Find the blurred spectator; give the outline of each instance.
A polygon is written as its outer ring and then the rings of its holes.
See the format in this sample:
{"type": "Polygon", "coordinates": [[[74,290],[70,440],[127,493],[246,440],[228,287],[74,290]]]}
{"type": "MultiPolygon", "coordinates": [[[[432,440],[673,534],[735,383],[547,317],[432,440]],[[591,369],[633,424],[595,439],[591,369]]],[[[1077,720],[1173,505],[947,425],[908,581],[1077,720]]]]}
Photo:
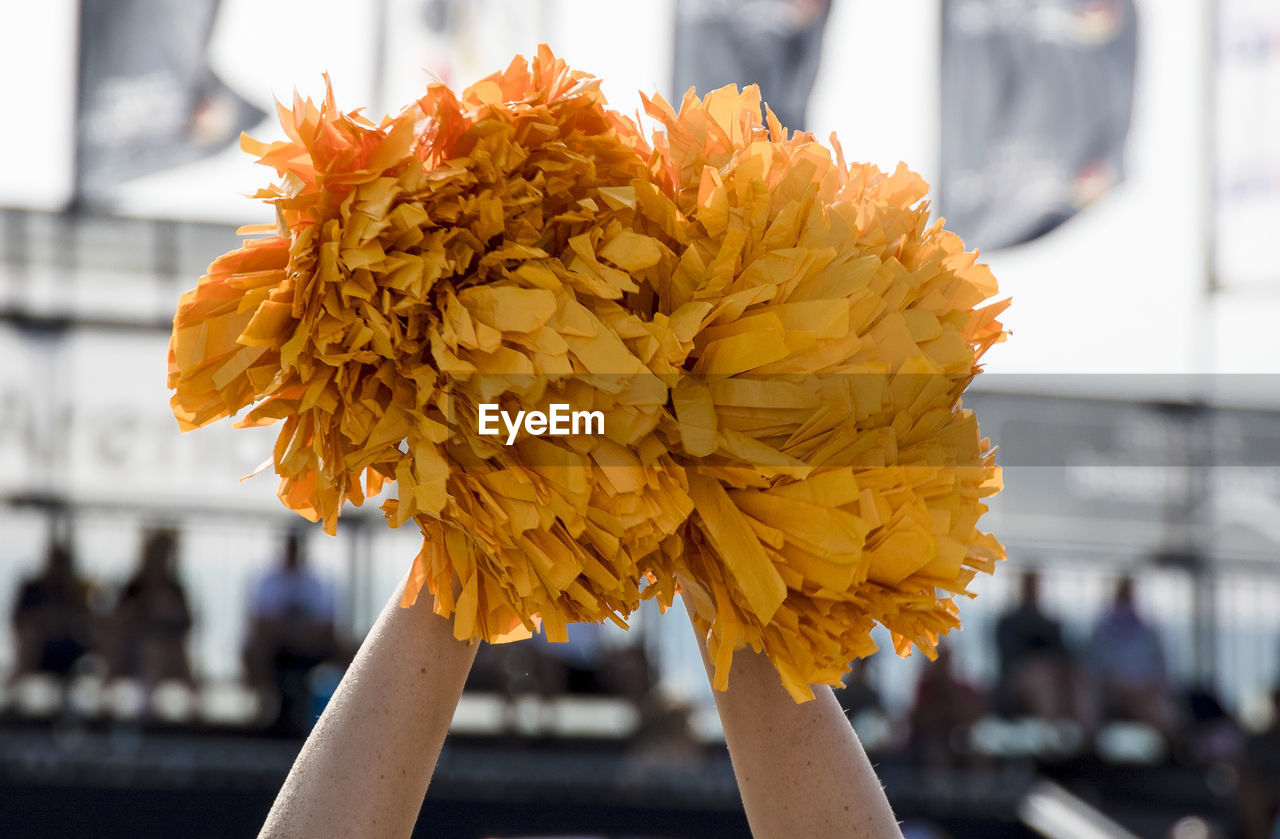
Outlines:
{"type": "Polygon", "coordinates": [[[1072,656],[1065,643],[1060,623],[1044,614],[1039,605],[1039,575],[1029,570],[1021,578],[1020,600],[1014,608],[999,617],[995,632],[999,669],[995,698],[996,711],[1008,716],[1028,715],[1048,720],[1071,719],[1084,724],[1087,702],[1082,674],[1078,673],[1072,656]]]}
{"type": "Polygon", "coordinates": [[[1239,726],[1223,705],[1211,685],[1197,685],[1186,693],[1184,700],[1187,727],[1182,760],[1194,765],[1228,765],[1237,759],[1243,747],[1243,734],[1239,726]]]}
{"type": "Polygon", "coordinates": [[[1280,834],[1280,687],[1272,691],[1272,719],[1267,729],[1249,738],[1245,744],[1239,772],[1238,797],[1245,839],[1276,839],[1280,834]]]}
{"type": "Polygon", "coordinates": [[[44,673],[64,678],[70,674],[75,663],[91,648],[91,618],[88,600],[88,586],[76,573],[73,556],[66,542],[56,537],[51,539],[47,549],[44,566],[38,575],[25,581],[20,588],[12,610],[11,618],[16,640],[16,667],[10,679],[33,673],[44,673]]]}
{"type": "Polygon", "coordinates": [[[266,700],[263,707],[275,707],[276,712],[269,721],[270,730],[286,735],[306,734],[315,718],[308,678],[313,669],[334,657],[338,653],[335,631],[335,597],[333,588],[308,569],[300,532],[294,531],[287,536],[280,565],[266,574],[257,584],[252,594],[249,633],[244,655],[248,679],[266,700]]]}
{"type": "Polygon", "coordinates": [[[1119,719],[1141,722],[1149,725],[1172,742],[1177,734],[1178,714],[1168,675],[1162,643],[1156,631],[1138,615],[1134,600],[1134,584],[1132,578],[1124,577],[1118,581],[1112,605],[1095,626],[1091,641],[1090,662],[1098,683],[1104,719],[1119,719]]]}
{"type": "Polygon", "coordinates": [[[613,694],[629,699],[640,706],[649,698],[656,682],[656,671],[654,663],[649,659],[644,643],[636,643],[633,635],[630,643],[606,647],[606,658],[604,668],[605,684],[613,694]]]}
{"type": "Polygon", "coordinates": [[[563,643],[541,642],[546,636],[539,636],[537,673],[540,693],[547,697],[565,693],[580,694],[603,694],[609,692],[604,671],[605,657],[601,639],[601,626],[594,623],[572,623],[567,626],[568,641],[563,643]]]}
{"type": "Polygon", "coordinates": [[[962,679],[953,671],[952,656],[949,646],[939,645],[937,660],[924,666],[916,690],[915,702],[910,715],[910,746],[915,758],[930,768],[952,767],[968,760],[967,736],[969,729],[983,714],[985,702],[980,691],[962,679]]]}
{"type": "Polygon", "coordinates": [[[835,696],[848,717],[852,720],[864,713],[878,713],[883,711],[883,704],[880,696],[871,682],[869,658],[855,659],[851,664],[850,670],[843,679],[843,689],[835,691],[835,696]]]}
{"type": "Polygon", "coordinates": [[[623,764],[623,777],[625,783],[643,783],[650,778],[670,777],[676,773],[694,774],[705,771],[704,765],[705,753],[696,741],[691,724],[694,707],[690,704],[664,698],[654,690],[639,705],[640,728],[627,747],[623,764]]]}
{"type": "Polygon", "coordinates": [[[559,694],[598,695],[616,696],[632,700],[639,709],[652,685],[651,665],[641,643],[607,644],[602,625],[593,623],[569,623],[567,627],[568,642],[545,642],[545,635],[536,636],[532,646],[537,656],[536,672],[539,691],[545,699],[559,694]]]}
{"type": "Polygon", "coordinates": [[[113,676],[140,679],[147,697],[159,683],[175,680],[194,688],[194,682],[185,644],[193,623],[185,591],[176,573],[177,533],[171,529],[158,527],[145,535],[138,569],[126,583],[118,599],[111,620],[110,672],[113,676]]]}
{"type": "Polygon", "coordinates": [[[466,691],[499,694],[509,702],[518,696],[538,693],[539,688],[540,652],[537,641],[531,640],[511,643],[480,644],[465,686],[466,691]]]}

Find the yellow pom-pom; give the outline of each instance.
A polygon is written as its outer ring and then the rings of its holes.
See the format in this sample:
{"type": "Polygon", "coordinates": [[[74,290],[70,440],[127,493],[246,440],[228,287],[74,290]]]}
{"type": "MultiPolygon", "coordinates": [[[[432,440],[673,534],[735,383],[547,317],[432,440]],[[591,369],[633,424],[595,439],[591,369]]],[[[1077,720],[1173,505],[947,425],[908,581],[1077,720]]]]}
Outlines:
{"type": "Polygon", "coordinates": [[[958,625],[951,594],[965,594],[976,569],[990,571],[1003,549],[976,528],[983,500],[1001,485],[990,447],[959,400],[984,350],[1004,336],[995,317],[1005,303],[975,308],[996,290],[995,281],[954,235],[929,222],[923,179],[901,167],[888,177],[871,166],[849,165],[805,133],[789,136],[771,115],[762,121],[758,91],[728,87],[700,99],[688,94],[678,113],[659,98],[646,103],[662,129],[654,144],[678,212],[689,221],[678,271],[657,292],[664,311],[700,307],[685,379],[675,391],[667,439],[686,471],[696,511],[681,535],[683,546],[662,552],[663,571],[680,582],[697,625],[707,633],[717,688],[727,687],[729,655],[744,645],[767,652],[794,698],[811,698],[810,683],[837,684],[849,661],[875,650],[869,633],[877,622],[889,627],[901,653],[916,644],[932,656],[938,635],[958,625]]]}
{"type": "Polygon", "coordinates": [[[460,638],[502,639],[532,630],[539,616],[550,637],[563,637],[566,621],[622,620],[638,604],[641,575],[634,562],[679,528],[691,508],[680,473],[667,453],[640,443],[659,421],[667,393],[655,374],[676,371],[686,351],[667,327],[631,313],[622,298],[637,294],[664,248],[636,223],[634,185],[648,179],[648,149],[631,123],[607,109],[597,81],[571,71],[545,49],[529,67],[522,59],[457,96],[434,85],[418,103],[377,125],[325,103],[298,102],[280,117],[291,140],[266,146],[246,141],[285,181],[261,194],[278,209],[281,231],[218,260],[179,309],[169,358],[174,411],[186,428],[201,425],[258,401],[245,423],[283,422],[274,456],[284,504],[332,530],[346,500],[358,504],[394,479],[399,497],[383,506],[393,527],[414,519],[425,535],[406,599],[427,585],[460,638]],[[525,411],[559,401],[610,413],[603,438],[526,438],[512,447],[477,433],[481,402],[525,411]]]}
{"type": "Polygon", "coordinates": [[[282,423],[274,454],[283,504],[332,530],[345,503],[359,504],[394,480],[399,496],[382,507],[393,527],[413,519],[424,535],[404,600],[428,588],[459,638],[511,639],[543,626],[549,638],[563,638],[566,622],[624,620],[645,596],[666,604],[682,592],[716,664],[716,686],[724,688],[733,651],[747,645],[767,652],[796,700],[810,696],[809,683],[837,683],[851,658],[871,653],[874,624],[890,628],[901,653],[916,645],[931,653],[938,635],[957,625],[953,596],[1003,555],[998,542],[975,529],[985,498],[1000,487],[989,445],[959,401],[986,348],[1003,337],[993,279],[954,236],[929,223],[924,182],[903,168],[890,175],[845,162],[804,133],[788,137],[751,88],[686,97],[678,113],[659,98],[646,103],[660,129],[650,144],[633,123],[608,109],[595,80],[569,69],[545,49],[457,95],[437,84],[418,103],[379,123],[301,98],[280,113],[288,141],[243,144],[283,178],[259,195],[277,208],[277,227],[217,260],[180,304],[169,349],[173,409],[185,430],[249,408],[242,424],[282,423]],[[508,437],[485,432],[486,410],[542,412],[555,403],[604,419],[596,434],[508,437]]]}

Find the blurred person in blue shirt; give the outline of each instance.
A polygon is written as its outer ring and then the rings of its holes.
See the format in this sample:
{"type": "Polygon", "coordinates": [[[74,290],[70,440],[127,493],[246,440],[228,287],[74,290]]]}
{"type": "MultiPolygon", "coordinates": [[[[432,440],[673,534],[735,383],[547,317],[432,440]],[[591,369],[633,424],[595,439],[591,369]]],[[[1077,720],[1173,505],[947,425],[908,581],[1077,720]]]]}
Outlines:
{"type": "Polygon", "coordinates": [[[1118,719],[1145,723],[1172,741],[1177,733],[1180,713],[1174,700],[1162,643],[1158,634],[1137,612],[1133,579],[1123,576],[1117,583],[1112,605],[1095,626],[1090,645],[1090,661],[1099,690],[1103,720],[1118,719]]]}
{"type": "Polygon", "coordinates": [[[244,656],[249,680],[263,698],[265,707],[276,711],[266,718],[271,731],[284,735],[306,734],[314,718],[314,708],[308,684],[309,673],[336,655],[335,616],[336,610],[334,589],[308,568],[299,531],[292,531],[287,536],[280,564],[261,578],[252,591],[250,625],[244,656]]]}

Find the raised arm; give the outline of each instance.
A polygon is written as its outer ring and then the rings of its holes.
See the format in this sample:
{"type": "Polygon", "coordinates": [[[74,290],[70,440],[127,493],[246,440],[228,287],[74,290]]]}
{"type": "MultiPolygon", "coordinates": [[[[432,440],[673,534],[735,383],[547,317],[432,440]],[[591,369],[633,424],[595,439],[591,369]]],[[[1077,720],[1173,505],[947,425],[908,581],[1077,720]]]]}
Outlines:
{"type": "Polygon", "coordinates": [[[814,686],[815,700],[800,704],[794,702],[780,684],[777,673],[765,656],[746,649],[735,652],[727,691],[714,694],[742,799],[754,839],[901,839],[901,833],[879,781],[853,729],[828,686],[814,686]]]}
{"type": "Polygon", "coordinates": [[[399,608],[400,586],[373,626],[330,703],[304,745],[270,811],[260,837],[368,837],[372,839],[403,839],[410,836],[476,651],[476,645],[454,640],[449,622],[432,613],[432,598],[425,590],[411,609],[399,608]]]}

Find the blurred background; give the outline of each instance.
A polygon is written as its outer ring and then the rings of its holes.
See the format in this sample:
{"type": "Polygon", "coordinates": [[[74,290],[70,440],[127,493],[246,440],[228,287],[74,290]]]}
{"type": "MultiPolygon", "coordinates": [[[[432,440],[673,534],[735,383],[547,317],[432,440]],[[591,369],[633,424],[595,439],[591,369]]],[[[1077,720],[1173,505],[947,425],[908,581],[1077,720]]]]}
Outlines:
{"type": "MultiPolygon", "coordinates": [[[[0,609],[0,802],[4,836],[251,835],[258,827],[304,736],[417,547],[416,534],[388,530],[375,509],[349,510],[334,538],[283,512],[270,474],[240,481],[270,454],[273,430],[217,426],[181,436],[168,410],[164,358],[174,305],[214,257],[237,246],[237,225],[272,221],[271,209],[245,197],[274,177],[238,149],[239,133],[275,140],[274,101],[321,93],[328,71],[340,106],[378,117],[413,100],[432,78],[464,86],[546,41],[572,65],[599,75],[615,108],[634,113],[640,89],[671,96],[754,81],[786,125],[839,136],[847,157],[891,168],[903,159],[933,185],[934,210],[989,262],[1013,304],[1005,321],[1012,330],[966,398],[997,446],[1007,485],[983,523],[1007,544],[1010,558],[960,611],[966,628],[945,641],[939,662],[881,654],[855,667],[841,696],[911,837],[1279,837],[1280,792],[1280,272],[1280,5],[1273,0],[594,0],[84,0],[4,1],[0,84],[0,609]]],[[[688,622],[644,611],[631,632],[580,626],[565,646],[534,641],[482,650],[423,811],[421,835],[468,837],[747,837],[745,821],[688,622]]]]}

